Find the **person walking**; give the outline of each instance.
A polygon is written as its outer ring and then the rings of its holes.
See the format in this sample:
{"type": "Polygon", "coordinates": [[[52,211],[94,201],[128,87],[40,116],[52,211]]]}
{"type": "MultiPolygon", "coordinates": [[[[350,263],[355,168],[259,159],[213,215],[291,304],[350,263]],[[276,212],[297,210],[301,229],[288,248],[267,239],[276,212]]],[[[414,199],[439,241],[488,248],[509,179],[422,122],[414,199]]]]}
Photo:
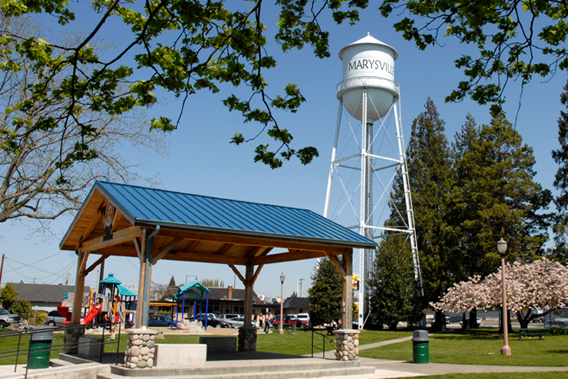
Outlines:
{"type": "Polygon", "coordinates": [[[272,321],[273,316],[272,315],[270,311],[269,311],[265,317],[264,332],[269,334],[272,321]]]}

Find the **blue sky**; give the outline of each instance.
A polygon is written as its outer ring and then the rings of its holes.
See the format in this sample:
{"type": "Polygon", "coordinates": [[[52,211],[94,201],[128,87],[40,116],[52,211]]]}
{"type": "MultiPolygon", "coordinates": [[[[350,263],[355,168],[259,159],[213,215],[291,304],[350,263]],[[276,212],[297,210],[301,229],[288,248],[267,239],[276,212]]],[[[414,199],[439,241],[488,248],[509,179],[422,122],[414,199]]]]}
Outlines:
{"type": "MultiPolygon", "coordinates": [[[[221,99],[229,95],[233,89],[224,87],[219,95],[201,93],[189,99],[178,129],[172,133],[168,151],[162,156],[125,147],[124,154],[130,161],[143,163],[144,176],[158,176],[162,188],[198,194],[311,209],[322,215],[338,107],[335,87],[341,80],[341,62],[337,55],[340,49],[370,33],[376,38],[396,48],[400,56],[395,63],[395,79],[401,86],[401,111],[405,140],[408,144],[411,122],[423,110],[427,97],[432,97],[445,124],[449,141],[465,121],[466,114],[471,113],[479,124],[489,123],[488,107],[467,101],[457,104],[445,104],[444,99],[463,77],[452,62],[469,48],[446,38],[443,46],[432,47],[420,52],[412,43],[403,40],[392,28],[393,19],[384,20],[376,9],[369,9],[356,26],[337,26],[327,19],[321,24],[330,31],[330,58],[322,60],[313,57],[310,47],[282,54],[272,40],[268,47],[278,62],[278,67],[266,74],[270,85],[276,93],[288,83],[298,83],[307,101],[296,114],[278,114],[280,125],[289,129],[294,136],[295,148],[311,145],[319,149],[320,157],[306,167],[295,161],[285,163],[283,168],[274,170],[253,161],[253,149],[259,143],[267,143],[263,139],[239,147],[228,142],[237,130],[250,137],[258,132],[257,124],[243,124],[238,114],[229,112],[221,103],[221,99]]],[[[21,281],[43,283],[63,283],[68,272],[72,283],[75,275],[75,253],[58,251],[58,243],[73,218],[68,215],[51,224],[52,238],[31,234],[29,229],[19,222],[0,224],[0,245],[7,258],[2,281],[21,281]]],[[[551,157],[551,150],[557,149],[557,121],[562,107],[558,98],[566,81],[566,73],[560,73],[546,82],[538,78],[525,87],[516,127],[526,143],[533,147],[536,160],[537,181],[550,190],[557,167],[551,157]]],[[[257,294],[276,297],[280,295],[279,274],[286,274],[285,297],[297,290],[297,279],[303,278],[303,292],[307,291],[315,260],[264,266],[254,288],[257,294]]],[[[153,270],[153,281],[166,284],[173,275],[179,284],[197,278],[221,279],[228,285],[234,284],[235,276],[229,267],[221,265],[159,261],[153,270]]],[[[138,261],[126,258],[107,259],[105,273],[111,272],[127,286],[137,286],[138,261]]],[[[519,103],[520,83],[508,83],[506,111],[510,122],[514,121],[519,103]]],[[[163,103],[152,108],[148,114],[177,115],[180,105],[178,99],[166,98],[163,103]]],[[[269,33],[274,33],[277,18],[275,12],[270,12],[270,20],[265,21],[269,33]]],[[[111,28],[105,30],[105,37],[112,42],[121,29],[111,28]]],[[[88,25],[90,18],[84,9],[79,14],[79,25],[88,25]]],[[[87,277],[87,285],[94,285],[97,279],[96,271],[87,277]]],[[[243,286],[236,279],[237,288],[243,286]]]]}

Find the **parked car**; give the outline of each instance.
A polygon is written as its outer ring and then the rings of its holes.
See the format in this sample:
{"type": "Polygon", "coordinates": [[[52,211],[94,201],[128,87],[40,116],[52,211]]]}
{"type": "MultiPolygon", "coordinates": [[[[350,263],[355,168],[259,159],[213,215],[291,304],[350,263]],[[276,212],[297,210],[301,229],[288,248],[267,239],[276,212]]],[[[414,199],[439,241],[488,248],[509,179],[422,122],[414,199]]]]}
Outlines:
{"type": "MultiPolygon", "coordinates": [[[[209,327],[222,328],[232,328],[232,325],[227,322],[227,320],[223,320],[216,317],[216,315],[212,314],[208,314],[207,317],[207,326],[209,327]]],[[[203,316],[203,319],[197,318],[202,321],[202,322],[205,327],[205,319],[203,316]]]]}
{"type": "MultiPolygon", "coordinates": [[[[161,327],[170,327],[172,324],[172,319],[170,316],[166,315],[150,315],[148,318],[148,326],[161,327]]],[[[174,319],[173,323],[174,327],[177,327],[177,324],[174,319]]]]}
{"type": "Polygon", "coordinates": [[[300,313],[296,315],[299,328],[306,329],[310,326],[310,317],[308,313],[300,313]]]}
{"type": "Polygon", "coordinates": [[[2,329],[12,324],[19,324],[20,320],[20,316],[18,315],[12,314],[3,308],[0,308],[0,329],[2,329]]]}
{"type": "Polygon", "coordinates": [[[230,319],[224,320],[227,322],[234,328],[236,328],[244,326],[244,317],[240,316],[242,317],[237,317],[230,319]]]}
{"type": "Polygon", "coordinates": [[[241,317],[241,318],[244,317],[242,314],[225,314],[221,316],[221,319],[225,320],[229,320],[241,317]]]}
{"type": "Polygon", "coordinates": [[[61,326],[66,320],[66,318],[62,316],[58,313],[59,312],[55,310],[48,313],[44,322],[46,325],[51,326],[61,326]]]}
{"type": "MultiPolygon", "coordinates": [[[[283,315],[283,326],[284,328],[294,326],[292,327],[303,328],[307,328],[307,324],[305,325],[298,321],[297,315],[293,314],[285,314],[287,315],[283,315]]],[[[273,319],[272,323],[273,327],[277,329],[280,327],[280,315],[278,315],[273,319]]]]}

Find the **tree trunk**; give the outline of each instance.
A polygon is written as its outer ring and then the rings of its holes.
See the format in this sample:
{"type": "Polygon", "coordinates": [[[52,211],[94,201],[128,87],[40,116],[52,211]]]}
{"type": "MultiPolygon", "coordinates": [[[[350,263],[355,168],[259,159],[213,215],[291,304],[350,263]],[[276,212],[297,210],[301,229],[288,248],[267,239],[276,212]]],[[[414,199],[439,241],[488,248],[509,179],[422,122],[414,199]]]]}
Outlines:
{"type": "Polygon", "coordinates": [[[443,312],[441,311],[436,311],[435,316],[434,324],[433,325],[433,329],[436,331],[444,330],[445,324],[446,324],[445,320],[445,316],[443,312]]]}
{"type": "Polygon", "coordinates": [[[464,313],[466,312],[462,313],[462,330],[467,330],[468,328],[468,326],[466,320],[466,313],[464,313]]]}
{"type": "Polygon", "coordinates": [[[470,310],[469,315],[469,328],[471,329],[475,329],[479,327],[478,323],[477,322],[477,309],[473,308],[475,309],[470,310]]]}

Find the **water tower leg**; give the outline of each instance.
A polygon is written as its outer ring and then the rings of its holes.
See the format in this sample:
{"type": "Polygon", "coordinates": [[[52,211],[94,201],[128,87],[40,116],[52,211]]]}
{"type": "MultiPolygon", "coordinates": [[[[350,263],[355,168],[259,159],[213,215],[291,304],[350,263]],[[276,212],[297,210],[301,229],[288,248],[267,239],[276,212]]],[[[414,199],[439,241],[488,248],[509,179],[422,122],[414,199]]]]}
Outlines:
{"type": "Polygon", "coordinates": [[[326,193],[326,197],[323,216],[327,218],[328,217],[329,205],[331,194],[333,175],[335,168],[336,163],[335,163],[337,155],[337,148],[339,137],[341,118],[343,105],[343,101],[340,99],[337,120],[334,142],[332,152],[331,161],[329,175],[328,180],[328,184],[326,193]]]}

